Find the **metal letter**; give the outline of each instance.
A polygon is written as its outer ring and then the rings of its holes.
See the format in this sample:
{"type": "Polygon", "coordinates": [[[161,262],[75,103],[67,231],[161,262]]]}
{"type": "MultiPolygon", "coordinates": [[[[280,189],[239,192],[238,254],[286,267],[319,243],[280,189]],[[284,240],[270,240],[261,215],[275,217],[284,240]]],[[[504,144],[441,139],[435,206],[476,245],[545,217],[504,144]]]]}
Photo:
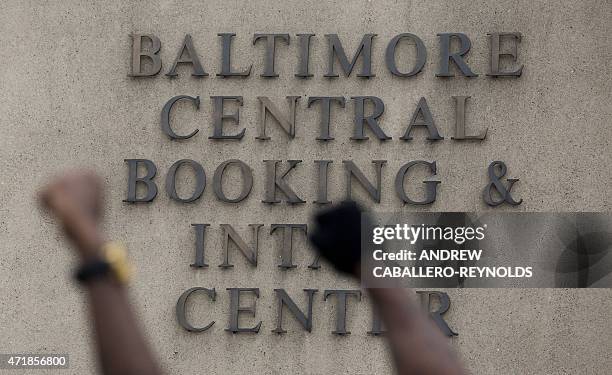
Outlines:
{"type": "Polygon", "coordinates": [[[364,188],[376,203],[380,203],[381,195],[381,173],[383,165],[386,163],[386,160],[375,160],[371,162],[374,163],[376,174],[376,187],[367,179],[363,173],[352,161],[344,160],[343,163],[347,171],[347,199],[350,200],[352,190],[351,185],[352,177],[354,176],[362,187],[364,188]]]}
{"type": "Polygon", "coordinates": [[[501,71],[499,65],[500,56],[511,56],[514,62],[517,60],[517,44],[521,42],[521,33],[517,32],[503,32],[501,33],[492,33],[488,34],[490,37],[490,70],[487,76],[497,77],[504,76],[514,76],[518,77],[522,75],[523,65],[513,71],[501,71]],[[505,36],[513,37],[511,38],[516,41],[509,52],[501,52],[500,48],[501,40],[500,39],[505,36]]]}
{"type": "Polygon", "coordinates": [[[463,56],[467,54],[471,47],[471,42],[465,34],[461,33],[443,33],[437,34],[440,38],[440,62],[439,73],[436,74],[436,77],[453,77],[455,73],[451,74],[449,69],[450,65],[448,61],[452,60],[460,70],[463,75],[467,77],[477,77],[478,75],[472,72],[468,66],[463,60],[463,56]],[[460,51],[456,53],[450,53],[451,37],[455,37],[459,39],[461,44],[460,51]]]}
{"type": "Polygon", "coordinates": [[[321,101],[321,112],[320,131],[320,135],[315,139],[324,141],[333,140],[334,138],[330,136],[330,131],[331,103],[332,101],[337,102],[343,109],[345,106],[345,97],[314,97],[309,97],[308,102],[308,108],[310,108],[312,104],[318,101],[321,101]]]}
{"type": "Polygon", "coordinates": [[[513,206],[519,205],[523,202],[522,198],[518,201],[514,200],[510,192],[513,186],[520,179],[510,178],[506,178],[509,184],[507,189],[502,182],[502,177],[506,175],[507,168],[504,162],[500,161],[493,161],[488,168],[488,174],[491,182],[483,189],[483,200],[490,206],[495,207],[505,202],[513,206]],[[494,200],[492,194],[494,189],[502,199],[494,200]],[[499,166],[499,175],[496,173],[499,166]]]}
{"type": "Polygon", "coordinates": [[[426,304],[428,313],[443,333],[448,337],[457,336],[458,334],[451,329],[447,323],[442,317],[450,308],[450,299],[447,293],[439,291],[416,291],[416,293],[420,295],[422,301],[422,295],[426,295],[428,299],[426,304]],[[439,300],[440,307],[435,311],[430,311],[432,302],[432,296],[436,296],[439,300]]]}
{"type": "Polygon", "coordinates": [[[249,224],[249,226],[253,232],[253,244],[252,248],[248,246],[242,238],[230,224],[219,224],[222,230],[223,242],[223,251],[225,255],[224,262],[218,267],[225,268],[231,268],[235,266],[229,263],[229,241],[231,240],[237,247],[251,265],[257,267],[257,260],[259,237],[259,230],[264,224],[249,224]]]}
{"type": "Polygon", "coordinates": [[[195,262],[189,265],[192,267],[199,268],[206,268],[209,266],[205,262],[205,245],[204,247],[205,232],[206,228],[211,224],[191,224],[194,228],[196,232],[195,251],[195,262]]]}
{"type": "Polygon", "coordinates": [[[294,76],[301,78],[308,78],[313,76],[309,71],[309,65],[310,43],[311,37],[316,35],[314,34],[297,34],[299,41],[300,60],[298,73],[294,76]]]}
{"type": "Polygon", "coordinates": [[[387,331],[383,329],[383,324],[382,320],[380,316],[379,310],[376,305],[372,305],[372,327],[370,331],[367,331],[367,334],[373,336],[380,336],[385,334],[386,332],[387,331]]]}
{"type": "Polygon", "coordinates": [[[282,240],[281,263],[277,266],[284,269],[288,269],[297,267],[292,261],[292,254],[293,232],[294,229],[303,231],[306,236],[307,234],[307,224],[272,224],[271,227],[270,234],[273,234],[278,228],[282,228],[283,235],[282,240]]]}
{"type": "Polygon", "coordinates": [[[367,124],[377,138],[383,141],[391,139],[391,137],[387,136],[380,127],[377,120],[384,112],[384,103],[380,98],[372,96],[360,96],[356,97],[351,97],[355,102],[354,134],[350,139],[355,140],[366,140],[370,138],[365,136],[364,123],[367,124]],[[374,114],[367,116],[364,115],[365,109],[365,100],[371,101],[374,105],[374,114]]]}
{"type": "Polygon", "coordinates": [[[441,137],[434,123],[433,118],[425,98],[421,97],[407,129],[404,135],[399,139],[404,140],[411,140],[413,139],[410,134],[414,126],[426,126],[429,134],[426,139],[435,141],[445,139],[441,137]],[[423,115],[422,116],[422,120],[418,120],[419,114],[423,115]]]}
{"type": "Polygon", "coordinates": [[[453,96],[454,102],[455,100],[456,109],[455,136],[450,138],[456,140],[484,140],[486,136],[488,131],[488,127],[478,135],[466,135],[465,116],[465,108],[467,99],[471,96],[453,96]]]}
{"type": "Polygon", "coordinates": [[[201,196],[204,191],[206,183],[206,176],[203,167],[198,163],[189,159],[183,159],[174,163],[169,170],[166,179],[166,192],[171,199],[184,203],[188,203],[196,200],[201,196]],[[190,165],[195,173],[196,183],[193,194],[187,198],[182,198],[178,196],[176,189],[176,173],[183,164],[190,165]]]}
{"type": "Polygon", "coordinates": [[[317,270],[321,268],[320,261],[321,255],[317,253],[316,255],[315,253],[315,257],[313,261],[308,267],[310,269],[317,270]]]}
{"type": "Polygon", "coordinates": [[[351,332],[346,330],[346,323],[347,301],[347,296],[353,295],[357,297],[360,302],[361,298],[361,290],[324,290],[324,301],[326,301],[328,296],[332,295],[336,295],[337,300],[336,309],[336,329],[331,333],[339,335],[347,335],[351,332]]]}
{"type": "Polygon", "coordinates": [[[134,203],[143,202],[150,202],[157,196],[157,185],[151,180],[156,176],[157,169],[155,165],[152,161],[145,159],[125,159],[124,161],[128,163],[128,189],[127,198],[124,202],[134,203]],[[144,198],[137,198],[136,194],[137,192],[137,185],[139,182],[145,184],[146,188],[146,193],[144,198]],[[138,167],[142,163],[146,169],[146,175],[143,177],[137,177],[138,171],[138,167]]]}
{"type": "Polygon", "coordinates": [[[297,102],[300,97],[298,96],[287,96],[290,106],[289,118],[284,117],[276,105],[270,101],[269,97],[257,97],[261,104],[260,119],[260,134],[255,139],[268,140],[271,138],[266,135],[266,121],[268,112],[275,119],[284,131],[288,134],[291,139],[295,138],[296,107],[297,102]]]}
{"type": "Polygon", "coordinates": [[[285,305],[306,331],[311,332],[312,330],[312,303],[314,294],[319,290],[315,289],[304,289],[308,298],[308,311],[306,315],[301,311],[284,289],[274,289],[278,298],[277,327],[272,332],[279,334],[281,334],[288,332],[282,328],[282,318],[283,306],[285,305]]]}
{"type": "Polygon", "coordinates": [[[409,198],[404,189],[404,179],[409,169],[415,165],[422,164],[428,167],[432,173],[432,175],[436,175],[436,162],[429,162],[421,160],[412,161],[402,166],[397,173],[395,181],[395,188],[397,193],[400,198],[405,203],[417,205],[426,205],[435,202],[437,189],[437,185],[441,183],[439,180],[429,181],[423,181],[426,186],[426,196],[424,200],[419,201],[415,201],[409,198]]]}
{"type": "Polygon", "coordinates": [[[422,40],[416,35],[409,33],[403,33],[394,37],[389,43],[386,50],[385,59],[387,67],[393,75],[401,77],[409,77],[418,74],[423,68],[426,62],[427,55],[426,48],[422,40]],[[414,41],[416,49],[416,58],[415,67],[409,73],[403,73],[399,71],[396,64],[395,55],[397,45],[401,39],[405,39],[406,38],[412,39],[414,41]]]}
{"type": "Polygon", "coordinates": [[[318,183],[317,200],[314,201],[314,203],[321,204],[328,204],[332,203],[328,198],[328,174],[329,164],[331,164],[333,160],[315,160],[314,162],[318,164],[318,183]]]}
{"type": "Polygon", "coordinates": [[[205,72],[201,64],[197,53],[193,45],[191,35],[186,34],[183,44],[180,49],[174,62],[171,69],[166,74],[166,76],[173,77],[177,76],[178,74],[176,70],[179,63],[188,63],[192,65],[193,69],[192,76],[201,77],[208,76],[208,73],[205,72]],[[186,50],[188,57],[182,58],[186,50]]]}
{"type": "Polygon", "coordinates": [[[253,179],[252,170],[248,165],[241,161],[236,159],[232,159],[226,161],[219,165],[215,171],[213,178],[213,190],[218,199],[224,202],[231,203],[237,203],[245,199],[249,195],[253,185],[253,179]],[[222,184],[223,175],[226,168],[231,165],[237,165],[240,169],[242,177],[242,189],[238,197],[231,199],[227,197],[223,191],[222,184]]]}
{"type": "Polygon", "coordinates": [[[241,328],[239,325],[239,314],[242,312],[250,313],[254,317],[256,313],[256,302],[255,300],[251,306],[246,307],[240,306],[240,296],[241,292],[251,292],[259,299],[259,288],[227,288],[230,293],[230,314],[229,327],[224,330],[234,333],[243,333],[245,332],[258,333],[262,324],[261,320],[256,326],[249,328],[241,328]]]}
{"type": "Polygon", "coordinates": [[[218,73],[217,76],[226,77],[232,77],[236,76],[241,77],[246,77],[250,75],[252,63],[248,68],[241,72],[233,71],[231,64],[231,44],[232,38],[237,34],[233,33],[219,33],[218,36],[222,37],[222,69],[221,73],[218,73]]]}
{"type": "Polygon", "coordinates": [[[132,56],[131,73],[127,76],[134,77],[149,77],[157,75],[161,69],[161,57],[158,55],[161,47],[161,43],[159,38],[152,34],[132,34],[132,56]],[[149,71],[142,71],[142,57],[147,57],[152,61],[152,65],[149,71]],[[142,41],[145,37],[151,41],[151,50],[147,52],[142,51],[142,41]]]}
{"type": "Polygon", "coordinates": [[[376,76],[371,72],[371,53],[372,41],[376,34],[366,34],[364,35],[360,44],[350,63],[349,62],[342,45],[337,34],[325,34],[329,44],[328,65],[328,73],[323,76],[331,78],[340,76],[334,72],[335,57],[337,57],[342,69],[347,77],[349,76],[357,60],[363,51],[362,69],[361,73],[356,75],[359,77],[368,78],[376,76]]]}
{"type": "Polygon", "coordinates": [[[161,123],[162,131],[172,139],[187,139],[192,137],[198,132],[198,128],[188,135],[179,135],[175,133],[172,129],[170,125],[170,115],[172,108],[177,101],[185,99],[185,100],[189,100],[194,104],[196,109],[199,109],[200,105],[200,96],[193,97],[185,95],[180,95],[172,98],[165,104],[162,110],[161,115],[161,123]]]}
{"type": "Polygon", "coordinates": [[[294,169],[297,164],[301,163],[301,160],[287,160],[289,167],[283,174],[277,175],[276,170],[277,164],[281,162],[281,160],[263,160],[266,165],[266,171],[267,177],[265,199],[261,202],[268,203],[279,203],[282,201],[278,199],[277,200],[276,195],[277,188],[285,195],[289,204],[305,203],[305,201],[301,199],[287,183],[284,179],[290,171],[294,169]]]}
{"type": "Polygon", "coordinates": [[[265,39],[266,41],[264,72],[261,77],[271,78],[272,77],[279,77],[275,70],[275,60],[276,40],[277,38],[282,40],[289,44],[290,39],[289,34],[254,34],[253,43],[254,46],[259,39],[265,39]]]}
{"type": "Polygon", "coordinates": [[[240,113],[238,108],[235,113],[227,114],[224,113],[224,102],[227,100],[236,100],[239,106],[243,106],[243,100],[242,96],[211,96],[213,103],[213,111],[212,115],[213,119],[213,128],[214,126],[213,136],[210,136],[209,139],[242,139],[246,130],[244,127],[240,133],[233,135],[227,135],[223,133],[223,128],[224,120],[233,120],[239,125],[240,113]]]}
{"type": "Polygon", "coordinates": [[[207,326],[197,328],[192,326],[187,320],[186,315],[186,304],[187,300],[193,293],[198,292],[205,292],[212,301],[216,301],[216,293],[215,289],[209,289],[201,287],[195,287],[189,289],[182,294],[179,298],[177,302],[176,309],[176,313],[178,322],[181,327],[190,332],[201,332],[205,331],[209,329],[214,325],[215,321],[210,322],[207,326]]]}

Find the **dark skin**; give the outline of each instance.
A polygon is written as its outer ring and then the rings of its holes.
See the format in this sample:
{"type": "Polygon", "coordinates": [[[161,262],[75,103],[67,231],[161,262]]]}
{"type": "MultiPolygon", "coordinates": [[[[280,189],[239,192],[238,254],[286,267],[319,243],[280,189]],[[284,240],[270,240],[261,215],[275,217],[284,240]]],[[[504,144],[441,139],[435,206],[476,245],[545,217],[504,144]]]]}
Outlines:
{"type": "Polygon", "coordinates": [[[428,317],[420,310],[403,289],[383,288],[371,288],[367,291],[378,308],[382,319],[388,329],[386,334],[394,357],[398,374],[405,375],[411,374],[426,375],[461,375],[465,374],[460,363],[448,346],[446,339],[428,317]]]}
{"type": "MultiPolygon", "coordinates": [[[[137,324],[136,319],[130,307],[125,289],[110,276],[89,281],[86,285],[89,295],[91,312],[93,316],[96,334],[96,340],[103,373],[111,375],[157,375],[161,372],[137,324]]],[[[102,245],[106,241],[99,227],[101,213],[102,193],[101,182],[93,173],[83,172],[76,172],[67,175],[51,183],[40,193],[42,203],[53,212],[62,224],[67,235],[73,242],[82,263],[97,259],[102,245]]]]}
{"type": "MultiPolygon", "coordinates": [[[[387,336],[392,349],[398,374],[435,375],[465,375],[460,364],[448,346],[446,339],[403,289],[373,288],[368,290],[373,302],[377,306],[387,329],[387,336]]],[[[109,375],[145,374],[156,375],[161,372],[137,324],[136,318],[130,308],[125,288],[109,276],[90,281],[86,284],[96,332],[96,340],[103,373],[109,375]]],[[[95,174],[88,172],[74,172],[58,179],[46,186],[40,195],[41,202],[59,219],[67,235],[74,244],[78,255],[83,263],[100,258],[100,248],[106,240],[100,228],[102,193],[101,181],[95,174]]],[[[353,276],[360,278],[360,267],[356,267],[353,276]]]]}

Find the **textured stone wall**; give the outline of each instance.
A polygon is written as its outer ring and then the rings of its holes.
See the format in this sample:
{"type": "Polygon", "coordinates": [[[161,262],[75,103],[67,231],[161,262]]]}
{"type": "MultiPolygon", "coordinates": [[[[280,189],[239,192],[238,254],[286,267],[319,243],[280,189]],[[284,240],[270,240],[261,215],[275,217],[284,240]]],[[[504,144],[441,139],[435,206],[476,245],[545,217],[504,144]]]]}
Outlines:
{"type": "MultiPolygon", "coordinates": [[[[131,289],[143,325],[170,374],[323,374],[388,374],[393,370],[383,339],[367,336],[371,318],[367,297],[349,307],[349,337],[332,336],[335,304],[323,301],[322,290],[359,288],[355,283],[323,267],[319,272],[306,269],[312,256],[302,235],[297,237],[294,249],[297,269],[279,270],[279,237],[269,235],[270,223],[306,223],[316,206],[315,159],[331,159],[329,198],[338,202],[346,190],[341,160],[351,159],[372,177],[371,160],[384,159],[382,202],[376,205],[357,187],[356,196],[374,210],[391,211],[401,206],[392,186],[396,171],[404,162],[420,159],[437,161],[440,184],[437,201],[424,209],[407,206],[403,210],[460,211],[488,211],[479,194],[487,181],[486,168],[492,160],[505,160],[511,177],[520,179],[512,191],[525,202],[517,207],[499,207],[499,211],[610,211],[611,99],[609,37],[612,10],[609,1],[513,2],[479,1],[288,1],[126,2],[62,1],[58,2],[6,1],[0,6],[0,80],[1,136],[0,233],[0,352],[69,353],[72,374],[94,373],[94,359],[83,291],[69,282],[74,258],[48,215],[40,213],[34,199],[37,188],[53,173],[74,166],[96,167],[108,185],[106,229],[111,238],[126,242],[138,272],[131,289]],[[256,172],[252,195],[238,205],[220,203],[209,185],[200,200],[187,205],[171,201],[163,190],[163,178],[172,163],[187,157],[203,164],[211,182],[214,168],[225,159],[245,160],[256,172]],[[334,142],[317,142],[318,110],[305,108],[307,96],[341,96],[376,95],[388,106],[380,124],[394,138],[384,144],[373,138],[360,144],[351,140],[353,103],[332,114],[334,142]],[[177,78],[130,79],[130,32],[154,33],[162,40],[163,74],[168,70],[186,33],[190,33],[209,78],[191,78],[187,67],[181,67],[177,78]],[[326,80],[325,33],[338,33],[350,54],[365,33],[377,33],[373,49],[374,78],[366,81],[355,76],[326,80]],[[429,57],[422,73],[407,80],[391,76],[384,66],[384,50],[391,37],[402,32],[416,33],[425,43],[429,57]],[[489,54],[487,32],[520,31],[519,60],[525,67],[521,78],[493,79],[486,76],[489,54]],[[264,204],[264,159],[303,159],[289,180],[307,202],[297,206],[264,204]],[[297,137],[291,141],[271,122],[269,142],[256,140],[258,117],[257,96],[268,96],[281,106],[288,95],[301,96],[297,117],[297,137]],[[440,32],[465,32],[473,43],[467,61],[479,78],[436,78],[440,32]],[[222,271],[220,223],[230,223],[246,236],[248,223],[263,223],[257,268],[251,268],[237,252],[231,253],[235,268],[222,271]],[[260,287],[256,319],[245,318],[245,324],[263,320],[262,331],[256,335],[236,335],[226,332],[229,304],[228,287],[260,287]],[[149,158],[158,165],[160,194],[150,205],[125,204],[128,158],[149,158]],[[241,126],[227,125],[230,130],[247,128],[241,142],[211,142],[211,95],[242,95],[241,126]],[[307,333],[286,313],[286,336],[272,333],[277,315],[273,288],[285,288],[301,306],[305,301],[302,288],[320,289],[315,297],[313,333],[307,333]],[[216,287],[217,302],[196,297],[189,313],[195,323],[217,322],[209,331],[199,334],[188,333],[177,325],[173,308],[180,293],[193,286],[216,287]],[[179,104],[173,120],[179,132],[200,128],[197,136],[181,142],[171,141],[160,131],[159,116],[165,101],[177,94],[200,95],[203,103],[196,113],[188,103],[179,104]],[[444,141],[430,143],[419,130],[410,144],[399,140],[420,97],[426,97],[444,141]],[[254,32],[285,32],[293,35],[292,44],[277,46],[279,79],[263,79],[263,45],[251,46],[254,32]],[[453,95],[469,95],[467,120],[472,130],[490,128],[485,142],[452,142],[454,119],[453,95]],[[220,32],[236,32],[232,62],[238,67],[254,64],[250,78],[224,79],[214,76],[220,69],[220,32]],[[295,79],[297,55],[294,34],[317,33],[312,43],[311,80],[295,79]],[[211,223],[206,241],[208,269],[192,269],[194,235],[191,223],[211,223]]],[[[612,294],[607,290],[508,290],[448,290],[453,305],[445,317],[460,335],[450,340],[474,374],[605,374],[610,367],[612,294]]]]}

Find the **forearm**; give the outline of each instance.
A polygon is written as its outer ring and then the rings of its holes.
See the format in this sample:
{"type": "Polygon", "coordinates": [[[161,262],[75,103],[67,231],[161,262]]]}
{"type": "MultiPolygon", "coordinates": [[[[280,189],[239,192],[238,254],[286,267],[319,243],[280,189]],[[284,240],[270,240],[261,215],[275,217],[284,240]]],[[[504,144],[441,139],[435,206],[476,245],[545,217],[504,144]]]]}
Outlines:
{"type": "Polygon", "coordinates": [[[90,308],[93,317],[101,366],[104,374],[109,375],[145,374],[150,375],[161,374],[151,353],[138,327],[133,313],[129,305],[126,293],[123,287],[109,277],[90,281],[87,287],[89,292],[90,308]]]}
{"type": "Polygon", "coordinates": [[[379,310],[380,315],[387,328],[387,335],[396,363],[399,374],[450,374],[455,375],[464,374],[460,364],[448,346],[446,339],[428,317],[420,310],[418,305],[408,295],[404,289],[373,288],[368,290],[373,301],[379,310]]]}
{"type": "MultiPolygon", "coordinates": [[[[160,373],[155,361],[142,335],[133,312],[130,307],[126,289],[109,274],[103,278],[93,279],[86,283],[89,294],[91,314],[93,318],[101,366],[105,375],[125,375],[140,374],[155,375],[160,373]]],[[[80,250],[83,263],[90,262],[98,258],[100,250],[104,243],[103,235],[95,228],[82,224],[79,228],[80,235],[75,237],[76,243],[80,250]]],[[[73,227],[77,226],[76,222],[73,227]]]]}
{"type": "Polygon", "coordinates": [[[63,226],[66,233],[73,242],[84,268],[79,273],[79,278],[87,288],[90,300],[90,309],[94,321],[96,337],[103,372],[107,375],[158,375],[160,372],[137,325],[135,317],[130,308],[126,292],[121,284],[127,276],[127,265],[115,261],[118,254],[123,257],[123,251],[101,254],[105,243],[99,228],[103,197],[100,178],[91,172],[77,171],[58,178],[43,189],[40,194],[41,202],[55,214],[63,226]],[[111,265],[102,263],[105,256],[112,256],[111,265]],[[109,268],[113,270],[112,275],[109,268]]]}

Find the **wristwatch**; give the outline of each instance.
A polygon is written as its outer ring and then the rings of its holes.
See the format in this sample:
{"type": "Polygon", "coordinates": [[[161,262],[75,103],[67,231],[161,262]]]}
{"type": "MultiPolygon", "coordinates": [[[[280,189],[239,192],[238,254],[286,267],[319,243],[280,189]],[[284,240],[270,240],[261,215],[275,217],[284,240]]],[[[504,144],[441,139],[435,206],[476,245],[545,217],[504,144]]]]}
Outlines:
{"type": "Polygon", "coordinates": [[[125,247],[121,244],[117,242],[108,242],[102,245],[100,258],[84,264],[78,268],[75,276],[78,281],[85,284],[89,281],[111,275],[115,280],[121,284],[125,284],[128,282],[132,272],[132,268],[127,260],[127,252],[125,247]]]}

